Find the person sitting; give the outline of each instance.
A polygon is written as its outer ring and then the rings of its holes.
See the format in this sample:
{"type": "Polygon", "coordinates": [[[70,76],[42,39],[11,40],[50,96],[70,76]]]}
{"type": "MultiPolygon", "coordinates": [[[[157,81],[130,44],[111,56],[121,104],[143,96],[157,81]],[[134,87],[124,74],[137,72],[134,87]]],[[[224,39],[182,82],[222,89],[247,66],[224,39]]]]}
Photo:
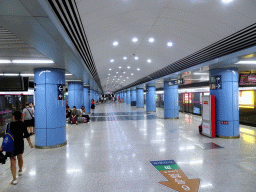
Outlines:
{"type": "Polygon", "coordinates": [[[76,123],[74,124],[78,125],[77,116],[78,113],[75,106],[74,105],[71,113],[71,124],[76,123]]]}
{"type": "Polygon", "coordinates": [[[71,110],[68,105],[66,108],[66,120],[67,118],[69,123],[70,120],[71,114],[71,110]]]}
{"type": "Polygon", "coordinates": [[[90,120],[89,114],[88,116],[85,111],[85,107],[83,105],[81,109],[82,110],[82,114],[81,117],[83,117],[87,118],[87,121],[89,124],[90,120]]]}

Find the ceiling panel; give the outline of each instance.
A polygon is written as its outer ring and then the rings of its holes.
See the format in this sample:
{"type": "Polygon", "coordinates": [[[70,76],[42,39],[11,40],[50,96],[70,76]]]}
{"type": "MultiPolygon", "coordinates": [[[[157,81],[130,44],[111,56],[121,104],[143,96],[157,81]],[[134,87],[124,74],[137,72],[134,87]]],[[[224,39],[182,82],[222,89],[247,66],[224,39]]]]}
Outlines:
{"type": "Polygon", "coordinates": [[[124,86],[128,85],[191,54],[208,46],[250,25],[256,22],[256,4],[252,1],[245,1],[233,0],[230,4],[225,4],[220,0],[157,0],[142,0],[138,1],[132,0],[108,0],[104,1],[98,0],[91,1],[81,0],[76,0],[78,8],[92,52],[102,85],[107,85],[108,77],[110,77],[108,83],[116,82],[115,76],[121,72],[120,65],[126,73],[122,78],[130,77],[124,81],[120,80],[117,82],[124,86]],[[149,37],[155,37],[155,43],[148,43],[149,37]],[[138,37],[138,42],[132,43],[132,37],[138,37]],[[166,47],[169,41],[173,42],[173,47],[166,47]],[[119,45],[115,47],[111,44],[115,41],[118,41],[119,45]],[[135,62],[133,53],[140,58],[135,62]],[[125,62],[122,58],[125,56],[129,57],[125,62]],[[151,64],[147,63],[147,59],[152,59],[151,64]],[[111,58],[115,60],[113,63],[110,62],[111,58]],[[140,71],[135,70],[140,67],[140,71]],[[128,71],[127,66],[131,67],[128,71]]]}

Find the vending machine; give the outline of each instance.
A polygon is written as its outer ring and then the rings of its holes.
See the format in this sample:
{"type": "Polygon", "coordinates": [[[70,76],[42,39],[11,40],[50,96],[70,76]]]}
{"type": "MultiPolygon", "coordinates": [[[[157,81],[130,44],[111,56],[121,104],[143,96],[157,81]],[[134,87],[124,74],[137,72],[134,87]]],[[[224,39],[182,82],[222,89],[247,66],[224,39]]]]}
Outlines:
{"type": "Polygon", "coordinates": [[[203,105],[202,114],[202,134],[209,137],[216,137],[216,128],[215,111],[215,97],[214,95],[210,95],[208,96],[203,96],[202,99],[202,107],[203,105]]]}

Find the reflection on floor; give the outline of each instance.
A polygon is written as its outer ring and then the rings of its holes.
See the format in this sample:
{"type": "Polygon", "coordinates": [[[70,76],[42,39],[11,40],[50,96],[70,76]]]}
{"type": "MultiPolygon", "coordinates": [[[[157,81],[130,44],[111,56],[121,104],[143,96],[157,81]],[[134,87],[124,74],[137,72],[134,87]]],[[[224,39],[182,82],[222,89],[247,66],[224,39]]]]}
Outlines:
{"type": "Polygon", "coordinates": [[[240,125],[241,139],[225,139],[204,137],[198,133],[198,126],[201,122],[201,117],[180,113],[180,119],[163,119],[164,112],[162,108],[158,108],[156,113],[146,113],[145,108],[139,109],[123,103],[109,103],[96,105],[95,114],[90,117],[96,122],[73,125],[67,124],[67,146],[55,149],[44,150],[30,149],[25,140],[26,146],[24,156],[24,175],[18,178],[18,186],[10,186],[11,177],[9,162],[5,165],[0,165],[0,191],[27,192],[47,191],[64,192],[68,191],[108,192],[169,192],[173,190],[158,183],[167,180],[149,161],[173,160],[189,179],[201,178],[199,192],[256,192],[256,180],[256,128],[240,125]],[[224,148],[214,148],[219,146],[224,148]]]}

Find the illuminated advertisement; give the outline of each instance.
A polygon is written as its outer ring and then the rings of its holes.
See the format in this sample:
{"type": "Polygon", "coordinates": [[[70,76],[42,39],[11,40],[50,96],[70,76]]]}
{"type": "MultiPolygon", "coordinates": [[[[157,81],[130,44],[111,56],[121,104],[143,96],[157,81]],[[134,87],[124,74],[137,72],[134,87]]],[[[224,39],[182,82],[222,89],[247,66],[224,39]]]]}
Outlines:
{"type": "Polygon", "coordinates": [[[240,95],[239,102],[240,108],[254,108],[254,91],[240,91],[240,95]]]}
{"type": "Polygon", "coordinates": [[[239,85],[256,85],[256,74],[252,73],[254,74],[240,74],[239,85]]]}
{"type": "Polygon", "coordinates": [[[159,101],[159,97],[160,96],[156,95],[156,101],[159,101]]]}
{"type": "Polygon", "coordinates": [[[188,95],[188,103],[192,103],[192,94],[190,92],[188,95]]]}
{"type": "Polygon", "coordinates": [[[190,94],[186,93],[184,95],[184,103],[187,104],[189,100],[189,95],[190,94]]]}

